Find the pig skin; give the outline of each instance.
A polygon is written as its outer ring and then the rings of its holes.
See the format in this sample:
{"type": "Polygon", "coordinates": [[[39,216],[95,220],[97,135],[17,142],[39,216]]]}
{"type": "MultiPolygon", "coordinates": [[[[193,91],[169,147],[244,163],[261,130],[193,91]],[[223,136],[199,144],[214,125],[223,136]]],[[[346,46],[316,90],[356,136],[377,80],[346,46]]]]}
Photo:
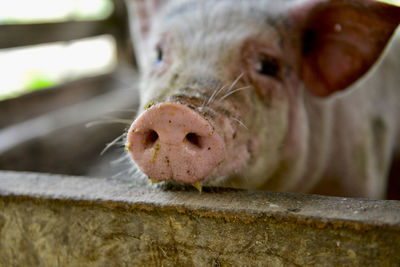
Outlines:
{"type": "Polygon", "coordinates": [[[137,60],[142,76],[139,88],[141,95],[138,117],[144,114],[149,103],[178,103],[189,107],[208,120],[225,142],[225,160],[201,181],[203,185],[307,193],[355,197],[386,198],[391,163],[400,151],[400,30],[395,31],[400,19],[400,8],[364,1],[324,1],[312,0],[274,1],[270,0],[170,1],[127,1],[132,20],[132,32],[137,60]],[[310,26],[315,32],[330,31],[322,37],[309,37],[317,40],[315,46],[304,47],[305,32],[310,26]],[[277,60],[266,70],[268,75],[260,75],[260,56],[277,60]],[[324,57],[315,59],[314,51],[319,44],[324,57]],[[343,8],[343,12],[336,13],[338,21],[332,21],[331,13],[343,8]],[[380,25],[385,11],[390,22],[380,25]],[[238,92],[222,97],[226,93],[238,88],[238,92]],[[376,21],[369,20],[380,12],[376,21]],[[341,50],[334,50],[337,41],[341,50]],[[280,67],[275,74],[275,64],[280,67]],[[376,45],[375,39],[383,39],[376,45]],[[366,25],[358,26],[359,21],[366,25]]]}

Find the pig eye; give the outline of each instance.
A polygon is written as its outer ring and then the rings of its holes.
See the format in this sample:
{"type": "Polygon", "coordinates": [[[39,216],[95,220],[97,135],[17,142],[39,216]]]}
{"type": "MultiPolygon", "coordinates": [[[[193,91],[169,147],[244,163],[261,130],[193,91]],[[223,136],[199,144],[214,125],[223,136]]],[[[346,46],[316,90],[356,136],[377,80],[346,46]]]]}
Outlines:
{"type": "Polygon", "coordinates": [[[256,65],[255,69],[259,74],[264,75],[270,76],[275,78],[280,79],[280,66],[279,61],[271,57],[265,56],[264,55],[256,65]]]}
{"type": "Polygon", "coordinates": [[[156,49],[156,64],[158,64],[162,63],[163,59],[163,51],[161,47],[159,46],[157,46],[156,49]]]}

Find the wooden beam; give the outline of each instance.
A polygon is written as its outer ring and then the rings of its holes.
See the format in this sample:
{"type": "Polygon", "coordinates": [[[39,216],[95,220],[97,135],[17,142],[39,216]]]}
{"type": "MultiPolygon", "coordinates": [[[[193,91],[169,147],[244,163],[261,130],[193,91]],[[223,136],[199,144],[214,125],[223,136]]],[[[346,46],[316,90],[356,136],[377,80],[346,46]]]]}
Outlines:
{"type": "MultiPolygon", "coordinates": [[[[101,159],[100,154],[107,144],[123,133],[133,119],[138,99],[136,90],[129,88],[116,88],[98,96],[82,102],[55,110],[22,122],[14,124],[0,130],[0,169],[15,170],[22,170],[81,175],[87,173],[91,162],[101,159]],[[87,123],[99,122],[92,127],[86,127],[87,123]]],[[[123,148],[121,148],[120,156],[123,152],[123,148]]]]}
{"type": "Polygon", "coordinates": [[[111,90],[116,87],[120,87],[115,77],[116,73],[112,73],[93,77],[83,78],[75,81],[67,82],[63,84],[25,94],[17,97],[0,101],[0,114],[6,114],[9,116],[0,116],[0,129],[14,123],[17,123],[43,114],[47,112],[52,112],[63,107],[87,100],[101,94],[111,90]]]}
{"type": "Polygon", "coordinates": [[[115,32],[115,29],[110,25],[110,21],[71,21],[67,22],[51,23],[30,24],[0,25],[0,48],[9,48],[21,46],[35,45],[38,44],[73,40],[110,33],[111,34],[115,32]]]}
{"type": "Polygon", "coordinates": [[[114,180],[13,172],[0,172],[0,262],[6,266],[168,266],[382,266],[398,266],[400,256],[400,202],[375,200],[342,198],[267,192],[241,191],[226,189],[209,189],[202,193],[195,191],[172,191],[135,187],[133,183],[114,180]]]}

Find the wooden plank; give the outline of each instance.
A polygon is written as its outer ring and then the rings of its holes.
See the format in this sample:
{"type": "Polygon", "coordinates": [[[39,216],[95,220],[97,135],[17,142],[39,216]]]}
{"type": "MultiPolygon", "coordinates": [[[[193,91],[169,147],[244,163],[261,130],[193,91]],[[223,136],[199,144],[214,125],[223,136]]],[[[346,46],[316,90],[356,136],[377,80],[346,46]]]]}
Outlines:
{"type": "Polygon", "coordinates": [[[0,114],[5,114],[5,116],[0,116],[0,129],[8,125],[26,120],[57,109],[83,101],[84,101],[106,92],[122,85],[116,77],[116,72],[113,73],[92,77],[80,79],[75,81],[67,82],[61,85],[48,88],[41,90],[28,93],[15,98],[7,99],[0,102],[0,114]]]}
{"type": "Polygon", "coordinates": [[[390,201],[340,198],[282,193],[245,191],[222,189],[207,190],[202,193],[194,191],[171,191],[134,187],[130,183],[113,180],[12,172],[0,172],[0,262],[6,266],[244,266],[398,266],[400,256],[400,201],[390,201]]]}
{"type": "Polygon", "coordinates": [[[89,163],[100,157],[100,152],[104,149],[105,145],[124,132],[133,118],[138,101],[137,92],[131,88],[117,88],[106,93],[82,102],[62,108],[0,130],[0,169],[15,170],[23,170],[75,174],[83,175],[90,168],[89,163]],[[85,126],[88,122],[101,121],[105,122],[89,128],[85,126]],[[104,119],[104,117],[114,117],[127,120],[123,123],[117,120],[114,124],[112,119],[104,119]]]}
{"type": "Polygon", "coordinates": [[[20,24],[0,25],[0,48],[8,48],[54,42],[74,40],[104,34],[111,34],[115,32],[113,25],[110,21],[71,21],[67,22],[50,23],[30,24],[20,24]]]}

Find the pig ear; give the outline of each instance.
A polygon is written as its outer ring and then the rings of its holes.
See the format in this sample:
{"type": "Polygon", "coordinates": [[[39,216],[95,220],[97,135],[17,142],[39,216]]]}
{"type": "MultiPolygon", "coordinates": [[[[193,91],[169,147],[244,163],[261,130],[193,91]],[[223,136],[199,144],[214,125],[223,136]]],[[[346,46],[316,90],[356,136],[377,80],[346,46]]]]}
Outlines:
{"type": "Polygon", "coordinates": [[[130,29],[132,38],[134,45],[136,60],[139,69],[143,68],[145,64],[145,57],[143,52],[148,45],[148,40],[149,32],[151,27],[151,23],[158,14],[163,5],[169,1],[165,0],[126,0],[127,7],[131,18],[130,29]]]}
{"type": "Polygon", "coordinates": [[[373,1],[342,0],[320,1],[310,1],[308,6],[298,9],[294,12],[296,20],[300,22],[302,34],[302,52],[301,75],[309,91],[316,96],[327,96],[340,90],[344,90],[366,72],[374,63],[380,55],[400,21],[400,7],[393,6],[373,1]]]}
{"type": "Polygon", "coordinates": [[[135,38],[146,39],[148,35],[151,25],[152,17],[157,15],[158,12],[164,4],[169,1],[163,0],[128,0],[128,6],[130,13],[133,18],[133,23],[135,38]]]}

